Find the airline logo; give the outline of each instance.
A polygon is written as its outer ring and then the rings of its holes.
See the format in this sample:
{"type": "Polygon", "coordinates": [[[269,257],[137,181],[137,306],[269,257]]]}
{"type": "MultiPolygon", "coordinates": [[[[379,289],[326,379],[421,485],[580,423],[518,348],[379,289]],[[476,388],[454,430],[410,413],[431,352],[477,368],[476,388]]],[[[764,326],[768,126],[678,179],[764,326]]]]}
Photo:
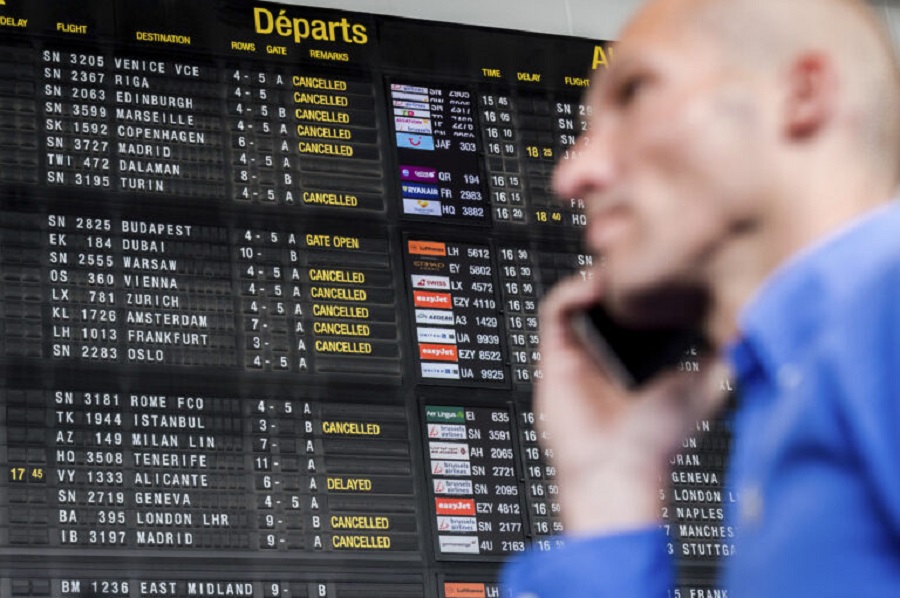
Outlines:
{"type": "Polygon", "coordinates": [[[412,262],[412,266],[415,270],[431,272],[441,272],[447,270],[447,264],[443,262],[423,259],[417,259],[412,262]]]}
{"type": "Polygon", "coordinates": [[[460,407],[448,407],[426,406],[426,418],[428,422],[449,423],[465,423],[465,415],[464,410],[460,407]]]}
{"type": "Polygon", "coordinates": [[[411,279],[413,287],[419,289],[445,290],[450,291],[450,277],[442,276],[412,275],[411,279]]]}
{"type": "Polygon", "coordinates": [[[477,520],[473,517],[463,517],[441,516],[437,518],[438,530],[442,532],[472,533],[477,532],[477,520]]]}
{"type": "Polygon", "coordinates": [[[479,554],[478,536],[439,536],[439,545],[441,553],[468,554],[479,554]]]}
{"type": "Polygon", "coordinates": [[[413,295],[415,307],[421,307],[443,309],[447,310],[452,309],[452,296],[448,293],[440,293],[425,291],[414,291],[413,295]]]}
{"type": "Polygon", "coordinates": [[[456,335],[455,331],[451,329],[418,327],[417,330],[417,338],[419,343],[456,344],[456,335]]]}
{"type": "Polygon", "coordinates": [[[413,166],[407,166],[405,165],[400,167],[401,180],[408,181],[431,183],[437,183],[437,170],[432,168],[413,166]]]}
{"type": "Polygon", "coordinates": [[[454,583],[448,582],[444,584],[444,594],[445,598],[486,598],[486,585],[482,583],[454,583]]]}
{"type": "Polygon", "coordinates": [[[469,461],[469,448],[467,444],[463,444],[443,442],[429,442],[429,451],[431,460],[444,460],[469,461]]]}
{"type": "Polygon", "coordinates": [[[426,104],[423,109],[404,108],[396,107],[396,101],[395,103],[394,114],[397,116],[413,118],[423,118],[427,119],[431,118],[431,113],[426,104]]]}
{"type": "Polygon", "coordinates": [[[392,99],[425,103],[429,103],[428,89],[408,86],[399,86],[406,89],[400,90],[393,90],[391,95],[392,99]]]}
{"type": "Polygon", "coordinates": [[[414,102],[405,101],[394,99],[393,102],[395,109],[407,109],[419,111],[426,111],[430,114],[430,106],[428,103],[414,102]]]}
{"type": "Polygon", "coordinates": [[[453,325],[454,323],[453,311],[446,311],[430,309],[415,309],[416,323],[419,324],[446,325],[453,325]]]}
{"type": "Polygon", "coordinates": [[[476,512],[476,508],[474,499],[458,499],[436,498],[435,501],[437,515],[466,516],[475,516],[476,512]]]}
{"type": "Polygon", "coordinates": [[[396,131],[398,131],[428,135],[432,135],[432,128],[430,119],[426,118],[416,118],[401,116],[397,116],[394,118],[396,131]]]}
{"type": "Polygon", "coordinates": [[[426,216],[442,216],[442,205],[440,201],[435,201],[423,199],[404,199],[403,202],[405,214],[421,215],[426,216]]]}
{"type": "Polygon", "coordinates": [[[411,241],[408,242],[408,254],[435,256],[446,256],[446,244],[440,242],[418,241],[411,241]]]}
{"type": "Polygon", "coordinates": [[[450,424],[434,424],[432,423],[427,425],[428,435],[429,439],[454,440],[466,440],[466,428],[464,425],[450,424]]]}
{"type": "Polygon", "coordinates": [[[461,477],[471,476],[471,466],[469,462],[463,461],[431,461],[431,470],[433,475],[438,476],[461,477]]]}
{"type": "Polygon", "coordinates": [[[434,361],[451,361],[455,362],[459,360],[456,345],[419,344],[420,355],[420,359],[434,361]]]}
{"type": "Polygon", "coordinates": [[[395,91],[411,93],[426,94],[426,96],[429,92],[428,88],[424,87],[408,85],[393,83],[395,84],[391,84],[391,90],[395,91]]]}
{"type": "Polygon", "coordinates": [[[422,363],[422,378],[438,378],[442,380],[459,380],[459,366],[455,364],[429,363],[422,363]]]}
{"type": "Polygon", "coordinates": [[[404,198],[423,199],[433,199],[438,197],[439,191],[437,187],[433,185],[425,185],[413,183],[404,183],[402,186],[402,194],[404,198]]]}
{"type": "Polygon", "coordinates": [[[434,493],[438,495],[469,496],[473,494],[473,482],[470,480],[449,480],[433,479],[434,493]]]}
{"type": "Polygon", "coordinates": [[[434,151],[435,147],[433,137],[429,135],[421,135],[412,133],[400,132],[396,132],[396,143],[398,148],[410,149],[428,151],[434,151]]]}

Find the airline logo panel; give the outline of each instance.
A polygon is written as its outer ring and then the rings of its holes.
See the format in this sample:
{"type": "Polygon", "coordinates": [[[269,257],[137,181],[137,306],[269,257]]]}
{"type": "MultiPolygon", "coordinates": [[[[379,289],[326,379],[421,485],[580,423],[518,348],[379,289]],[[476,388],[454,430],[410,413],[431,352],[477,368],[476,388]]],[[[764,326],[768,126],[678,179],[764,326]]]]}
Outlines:
{"type": "Polygon", "coordinates": [[[477,131],[477,98],[471,90],[463,87],[436,85],[416,85],[394,82],[388,84],[387,93],[395,136],[395,145],[399,166],[398,178],[402,197],[402,213],[407,216],[452,223],[490,224],[490,208],[485,196],[479,150],[480,143],[477,131]]]}
{"type": "Polygon", "coordinates": [[[415,337],[418,344],[418,357],[422,380],[456,382],[507,387],[509,383],[501,312],[499,306],[491,248],[487,245],[438,241],[412,238],[406,240],[406,262],[412,305],[415,315],[415,337]]]}

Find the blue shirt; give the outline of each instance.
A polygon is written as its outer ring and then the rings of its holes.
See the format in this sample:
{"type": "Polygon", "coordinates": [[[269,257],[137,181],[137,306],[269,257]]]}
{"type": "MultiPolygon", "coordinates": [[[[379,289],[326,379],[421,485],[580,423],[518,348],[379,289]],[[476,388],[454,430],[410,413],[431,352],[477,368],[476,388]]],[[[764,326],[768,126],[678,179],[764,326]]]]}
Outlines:
{"type": "MultiPolygon", "coordinates": [[[[900,204],[894,202],[854,223],[780,267],[741,314],[741,338],[728,352],[741,388],[742,401],[734,417],[734,445],[729,476],[740,501],[726,516],[736,529],[735,554],[725,560],[724,584],[731,597],[837,597],[900,596],[900,204]]],[[[596,597],[667,598],[674,583],[673,566],[666,550],[667,537],[659,528],[648,528],[615,535],[568,540],[566,546],[552,553],[532,552],[508,564],[502,578],[515,597],[564,598],[596,597]]]]}

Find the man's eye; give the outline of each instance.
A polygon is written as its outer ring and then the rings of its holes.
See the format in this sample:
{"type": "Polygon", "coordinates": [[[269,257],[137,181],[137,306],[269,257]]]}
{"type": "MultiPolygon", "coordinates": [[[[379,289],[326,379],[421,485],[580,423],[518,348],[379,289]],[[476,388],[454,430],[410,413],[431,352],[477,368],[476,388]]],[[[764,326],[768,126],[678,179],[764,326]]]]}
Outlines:
{"type": "Polygon", "coordinates": [[[645,79],[643,77],[635,76],[624,81],[619,87],[616,97],[620,105],[624,106],[632,103],[639,93],[645,83],[645,79]]]}

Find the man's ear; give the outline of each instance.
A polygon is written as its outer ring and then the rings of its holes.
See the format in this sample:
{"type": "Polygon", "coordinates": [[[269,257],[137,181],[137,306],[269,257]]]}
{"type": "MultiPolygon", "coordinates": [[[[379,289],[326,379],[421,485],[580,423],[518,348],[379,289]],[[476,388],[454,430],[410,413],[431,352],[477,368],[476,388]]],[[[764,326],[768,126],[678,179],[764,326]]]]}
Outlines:
{"type": "Polygon", "coordinates": [[[784,117],[784,130],[787,136],[794,139],[801,139],[813,136],[834,115],[838,93],[838,79],[832,57],[820,52],[809,52],[801,55],[794,61],[786,75],[786,91],[784,117]]]}

